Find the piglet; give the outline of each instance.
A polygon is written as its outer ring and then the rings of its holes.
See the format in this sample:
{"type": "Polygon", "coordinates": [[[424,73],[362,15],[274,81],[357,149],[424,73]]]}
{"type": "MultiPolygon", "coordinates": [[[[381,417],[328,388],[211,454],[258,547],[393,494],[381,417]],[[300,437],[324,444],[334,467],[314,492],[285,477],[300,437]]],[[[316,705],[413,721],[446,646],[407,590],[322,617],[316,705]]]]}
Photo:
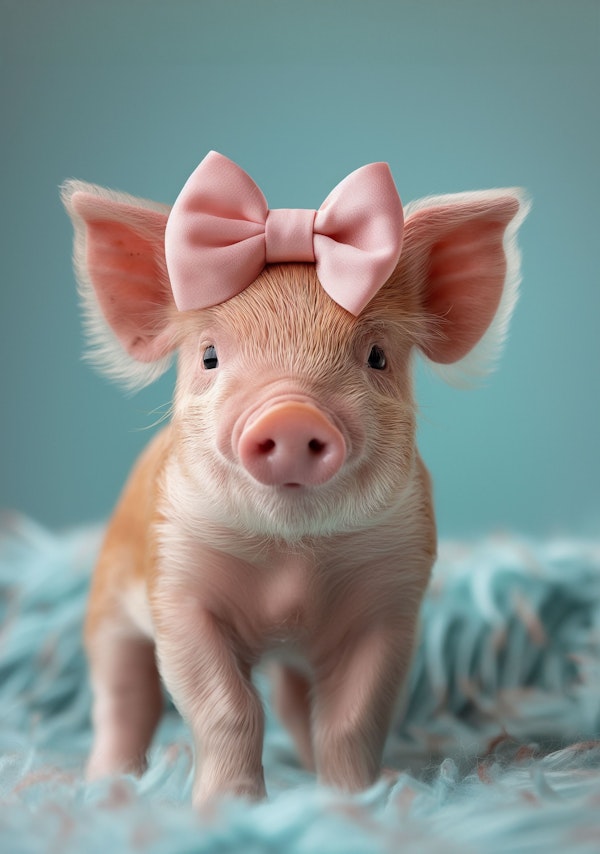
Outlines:
{"type": "Polygon", "coordinates": [[[85,630],[93,693],[94,742],[87,768],[89,778],[144,770],[147,750],[161,714],[161,677],[192,732],[195,751],[194,804],[226,794],[258,799],[266,795],[262,763],[264,710],[252,680],[253,669],[265,656],[271,660],[275,708],[294,739],[300,759],[322,782],[351,792],[370,786],[380,775],[382,752],[414,649],[419,607],[436,554],[436,533],[429,475],[416,449],[411,364],[416,350],[436,365],[482,370],[500,348],[516,298],[520,272],[516,233],[528,207],[521,191],[505,189],[426,198],[402,208],[388,165],[375,162],[352,173],[336,187],[319,210],[270,209],[254,180],[228,159],[212,151],[193,172],[172,208],[72,180],[63,187],[63,199],[75,226],[75,264],[95,358],[104,370],[133,389],[161,375],[177,351],[178,368],[171,422],[152,440],[135,465],[110,521],[93,579],[85,630]]]}

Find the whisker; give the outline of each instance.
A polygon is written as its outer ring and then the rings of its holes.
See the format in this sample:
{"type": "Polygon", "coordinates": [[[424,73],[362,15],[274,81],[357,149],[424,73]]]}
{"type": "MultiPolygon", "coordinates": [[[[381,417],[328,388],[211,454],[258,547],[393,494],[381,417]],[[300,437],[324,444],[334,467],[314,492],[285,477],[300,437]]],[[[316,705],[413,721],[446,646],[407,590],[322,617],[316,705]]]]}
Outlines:
{"type": "Polygon", "coordinates": [[[170,419],[173,413],[173,405],[171,401],[169,401],[156,407],[145,414],[148,416],[159,414],[158,418],[149,424],[133,428],[134,432],[143,432],[154,428],[164,423],[170,419]]]}

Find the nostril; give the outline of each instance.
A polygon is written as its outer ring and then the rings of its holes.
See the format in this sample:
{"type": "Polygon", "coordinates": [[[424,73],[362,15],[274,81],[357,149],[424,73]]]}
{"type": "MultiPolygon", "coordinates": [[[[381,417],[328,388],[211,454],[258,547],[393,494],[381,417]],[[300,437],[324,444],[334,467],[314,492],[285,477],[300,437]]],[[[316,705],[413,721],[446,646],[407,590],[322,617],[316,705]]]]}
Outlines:
{"type": "Polygon", "coordinates": [[[308,446],[309,450],[316,456],[321,454],[325,450],[325,445],[326,444],[315,438],[314,438],[309,441],[308,446]]]}
{"type": "Polygon", "coordinates": [[[267,439],[257,445],[259,453],[263,454],[267,454],[271,452],[275,447],[276,443],[273,439],[267,439]]]}

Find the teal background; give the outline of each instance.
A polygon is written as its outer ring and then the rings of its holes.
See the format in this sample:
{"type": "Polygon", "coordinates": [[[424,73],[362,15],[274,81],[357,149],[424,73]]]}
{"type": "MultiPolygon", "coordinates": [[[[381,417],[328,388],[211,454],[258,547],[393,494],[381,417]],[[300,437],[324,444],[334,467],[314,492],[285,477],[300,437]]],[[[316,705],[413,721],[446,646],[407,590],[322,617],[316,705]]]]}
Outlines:
{"type": "Polygon", "coordinates": [[[146,441],[158,408],[170,401],[173,373],[129,400],[79,359],[83,347],[71,260],[71,227],[58,199],[58,184],[75,177],[170,203],[197,162],[213,147],[235,160],[259,182],[272,206],[316,207],[344,174],[371,160],[388,160],[404,201],[430,194],[506,185],[524,185],[535,203],[521,234],[524,281],[508,344],[498,371],[481,387],[466,393],[419,369],[420,448],[434,476],[441,534],[458,535],[505,528],[534,533],[597,531],[600,517],[599,413],[600,324],[599,239],[599,3],[595,0],[420,0],[319,0],[187,0],[39,0],[0,0],[0,194],[3,224],[0,233],[0,379],[1,383],[0,504],[59,527],[106,516],[137,452],[146,441]]]}

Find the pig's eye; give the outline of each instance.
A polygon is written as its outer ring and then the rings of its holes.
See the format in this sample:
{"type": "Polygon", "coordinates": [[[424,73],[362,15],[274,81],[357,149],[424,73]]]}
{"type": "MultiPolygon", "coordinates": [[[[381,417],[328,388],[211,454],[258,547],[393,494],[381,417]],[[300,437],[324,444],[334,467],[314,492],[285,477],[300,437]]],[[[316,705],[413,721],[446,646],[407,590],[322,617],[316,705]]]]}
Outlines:
{"type": "Polygon", "coordinates": [[[216,350],[214,346],[210,344],[205,350],[203,356],[203,365],[206,370],[210,370],[215,369],[218,365],[218,359],[216,350]]]}
{"type": "Polygon", "coordinates": [[[373,369],[378,370],[384,370],[386,366],[386,359],[384,351],[378,346],[374,345],[371,349],[368,358],[368,366],[373,369]]]}

